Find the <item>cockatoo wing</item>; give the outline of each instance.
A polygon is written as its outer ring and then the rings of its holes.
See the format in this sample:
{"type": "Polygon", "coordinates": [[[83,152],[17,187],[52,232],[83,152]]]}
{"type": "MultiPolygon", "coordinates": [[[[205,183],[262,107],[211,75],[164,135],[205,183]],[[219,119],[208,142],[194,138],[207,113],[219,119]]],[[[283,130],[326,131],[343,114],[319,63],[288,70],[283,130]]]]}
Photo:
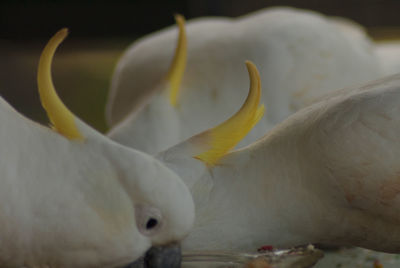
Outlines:
{"type": "Polygon", "coordinates": [[[343,235],[338,235],[336,239],[331,238],[334,243],[342,244],[346,243],[383,251],[396,252],[400,251],[400,229],[398,228],[400,203],[399,194],[399,165],[398,156],[400,152],[399,140],[400,126],[400,75],[395,75],[368,84],[318,103],[291,120],[302,122],[304,126],[299,127],[299,146],[302,150],[301,155],[308,161],[304,163],[311,166],[305,175],[321,188],[320,196],[324,196],[328,204],[335,204],[335,210],[339,212],[345,220],[337,222],[335,228],[342,231],[343,235]],[[354,234],[346,237],[345,232],[354,234]]]}
{"type": "MultiPolygon", "coordinates": [[[[399,207],[399,166],[398,155],[400,151],[398,134],[400,130],[400,75],[395,75],[351,89],[339,91],[336,96],[332,96],[299,111],[279,125],[254,145],[232,154],[223,165],[232,166],[236,163],[235,168],[224,168],[233,170],[241,176],[252,174],[256,177],[251,179],[253,194],[261,198],[262,194],[256,194],[257,189],[269,184],[270,189],[265,191],[264,196],[274,197],[275,204],[259,206],[271,212],[269,223],[263,223],[272,227],[275,221],[275,230],[279,230],[285,223],[288,232],[298,231],[291,236],[275,236],[276,243],[287,245],[301,242],[299,238],[312,243],[320,242],[341,245],[351,245],[389,252],[400,252],[399,207]]],[[[254,230],[262,230],[260,226],[255,225],[254,230]]],[[[253,214],[253,220],[258,219],[253,214]]]]}

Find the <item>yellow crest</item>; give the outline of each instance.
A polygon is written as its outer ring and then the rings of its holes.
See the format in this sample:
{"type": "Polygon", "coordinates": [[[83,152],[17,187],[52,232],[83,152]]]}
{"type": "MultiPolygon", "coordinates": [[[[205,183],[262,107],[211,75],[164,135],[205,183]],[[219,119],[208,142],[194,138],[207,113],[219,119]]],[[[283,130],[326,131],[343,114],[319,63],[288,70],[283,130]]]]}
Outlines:
{"type": "Polygon", "coordinates": [[[65,28],[57,32],[48,42],[41,55],[39,63],[37,79],[40,98],[42,105],[46,111],[54,130],[70,139],[83,139],[83,138],[76,125],[74,116],[63,103],[55,91],[51,75],[51,66],[54,54],[58,46],[65,38],[68,34],[68,30],[65,28]]]}
{"type": "Polygon", "coordinates": [[[249,73],[250,81],[250,89],[246,100],[238,112],[226,121],[219,125],[209,130],[198,135],[196,140],[201,140],[208,146],[207,150],[200,154],[194,157],[211,166],[216,164],[218,160],[237,145],[250,131],[263,116],[265,109],[264,105],[259,105],[261,94],[261,83],[259,73],[255,65],[251,61],[246,61],[246,65],[249,73]]]}
{"type": "Polygon", "coordinates": [[[169,94],[170,102],[172,106],[176,107],[179,95],[179,91],[181,84],[186,65],[187,57],[187,42],[185,28],[185,18],[181,15],[175,15],[175,19],[179,29],[178,43],[176,48],[174,57],[166,78],[169,89],[169,94]]]}

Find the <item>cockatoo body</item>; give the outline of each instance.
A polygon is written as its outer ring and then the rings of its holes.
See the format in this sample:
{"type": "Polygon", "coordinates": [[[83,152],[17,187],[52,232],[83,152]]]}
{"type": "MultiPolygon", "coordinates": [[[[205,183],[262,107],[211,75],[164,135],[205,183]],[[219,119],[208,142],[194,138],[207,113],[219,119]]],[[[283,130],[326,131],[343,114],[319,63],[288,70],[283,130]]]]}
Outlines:
{"type": "Polygon", "coordinates": [[[333,93],[316,103],[297,112],[271,130],[266,136],[245,148],[229,153],[213,164],[198,160],[197,154],[210,143],[203,141],[206,131],[159,154],[158,158],[184,178],[192,193],[196,206],[196,225],[184,242],[184,249],[252,251],[265,244],[281,247],[288,247],[310,243],[322,243],[358,246],[388,252],[400,252],[399,182],[400,166],[399,160],[400,106],[400,74],[358,87],[341,90],[333,93]]]}
{"type": "MultiPolygon", "coordinates": [[[[361,82],[372,80],[380,76],[380,69],[374,49],[367,36],[362,33],[356,38],[338,23],[314,12],[287,8],[271,8],[235,19],[221,18],[205,18],[193,20],[187,24],[187,61],[175,106],[171,105],[167,86],[164,79],[169,69],[177,32],[175,28],[168,28],[137,41],[125,52],[117,66],[112,82],[107,114],[108,120],[112,127],[109,136],[116,141],[152,154],[166,149],[184,140],[205,129],[211,128],[230,116],[241,103],[246,94],[247,79],[242,64],[245,60],[252,60],[260,70],[264,89],[262,99],[268,109],[266,115],[239,145],[246,145],[258,139],[275,125],[297,110],[310,104],[314,99],[332,90],[361,82]]],[[[355,26],[352,32],[358,32],[355,26]]]]}
{"type": "Polygon", "coordinates": [[[0,147],[3,153],[0,163],[0,267],[86,267],[120,267],[131,263],[153,245],[164,245],[179,241],[188,233],[194,218],[194,206],[189,190],[176,174],[152,157],[116,143],[94,130],[78,119],[62,104],[54,90],[50,75],[50,68],[54,51],[67,34],[65,29],[57,33],[50,41],[43,53],[39,65],[38,82],[42,103],[48,113],[55,131],[37,124],[23,117],[2,99],[0,99],[0,147]]]}

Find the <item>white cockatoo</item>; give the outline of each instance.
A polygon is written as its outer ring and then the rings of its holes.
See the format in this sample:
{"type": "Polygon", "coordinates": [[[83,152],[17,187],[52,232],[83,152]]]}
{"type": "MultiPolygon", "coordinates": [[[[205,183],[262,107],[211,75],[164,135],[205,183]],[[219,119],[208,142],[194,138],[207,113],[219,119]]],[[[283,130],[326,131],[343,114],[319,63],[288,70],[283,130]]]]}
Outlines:
{"type": "Polygon", "coordinates": [[[310,243],[324,243],[338,245],[353,245],[386,252],[400,252],[400,74],[357,87],[336,91],[317,102],[297,112],[271,130],[260,140],[242,149],[226,153],[252,127],[262,114],[263,108],[259,106],[260,86],[255,67],[248,63],[251,84],[249,96],[240,111],[223,124],[201,133],[161,153],[157,157],[183,178],[190,189],[196,205],[196,220],[193,229],[183,243],[183,248],[187,250],[229,250],[252,251],[263,245],[273,245],[277,247],[288,247],[310,243]]]}
{"type": "Polygon", "coordinates": [[[178,29],[168,28],[137,41],[124,54],[118,64],[112,81],[107,110],[108,121],[112,127],[109,136],[116,141],[152,154],[162,151],[190,137],[204,129],[214,126],[232,114],[246,95],[245,89],[247,81],[242,63],[246,60],[251,60],[258,66],[264,85],[262,100],[268,108],[266,115],[240,145],[246,145],[260,137],[268,130],[298,109],[310,104],[313,100],[331,90],[374,79],[380,76],[380,67],[372,45],[367,36],[355,27],[343,26],[350,24],[327,18],[315,12],[286,8],[270,8],[237,19],[221,18],[205,18],[193,20],[187,24],[187,45],[182,18],[178,19],[180,32],[175,56],[169,69],[178,29]],[[185,55],[187,49],[187,63],[185,55]]]}
{"type": "Polygon", "coordinates": [[[62,103],[54,89],[50,71],[52,59],[57,47],[67,35],[67,30],[63,29],[52,38],[45,48],[40,59],[38,74],[38,85],[42,103],[53,125],[53,131],[24,118],[2,99],[0,99],[0,145],[3,154],[0,163],[0,267],[51,267],[121,267],[129,264],[146,252],[151,246],[161,246],[156,250],[152,250],[149,258],[145,260],[149,267],[166,267],[164,263],[171,263],[175,257],[179,257],[179,251],[166,247],[163,251],[161,247],[178,242],[187,235],[194,221],[194,205],[190,192],[178,175],[154,158],[141,152],[119,145],[96,131],[74,116],[62,103]]]}

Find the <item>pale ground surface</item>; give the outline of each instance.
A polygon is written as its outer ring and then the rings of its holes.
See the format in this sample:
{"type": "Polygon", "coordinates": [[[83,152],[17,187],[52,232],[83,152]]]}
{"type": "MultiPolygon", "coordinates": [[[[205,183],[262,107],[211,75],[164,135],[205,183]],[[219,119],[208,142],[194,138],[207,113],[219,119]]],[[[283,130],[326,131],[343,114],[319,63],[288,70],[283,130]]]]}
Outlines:
{"type": "Polygon", "coordinates": [[[201,268],[205,267],[210,268],[226,268],[224,267],[234,268],[306,268],[310,267],[323,257],[323,252],[315,248],[311,245],[288,250],[282,250],[266,251],[253,254],[236,254],[225,252],[206,252],[186,253],[183,257],[182,268],[201,268]]]}
{"type": "Polygon", "coordinates": [[[396,268],[400,267],[400,254],[387,254],[369,250],[358,248],[351,248],[347,249],[343,249],[336,251],[329,252],[325,252],[325,256],[313,267],[320,268],[396,268]]]}
{"type": "MultiPolygon", "coordinates": [[[[94,127],[103,132],[107,129],[104,118],[104,110],[110,78],[114,67],[125,46],[129,44],[130,40],[124,40],[109,42],[105,45],[101,45],[93,41],[72,41],[68,45],[68,38],[56,53],[53,71],[55,85],[61,97],[75,114],[94,127]]],[[[13,105],[18,111],[35,120],[42,122],[48,122],[40,105],[37,93],[36,80],[36,68],[41,50],[47,40],[31,44],[16,43],[0,39],[0,95],[13,105]]],[[[358,248],[352,248],[326,252],[324,258],[314,267],[323,268],[355,268],[359,267],[374,268],[389,268],[400,267],[400,254],[386,254],[358,248]]],[[[376,31],[373,33],[381,39],[386,38],[393,39],[393,31],[376,31]]],[[[399,37],[399,30],[394,33],[399,37]]]]}

